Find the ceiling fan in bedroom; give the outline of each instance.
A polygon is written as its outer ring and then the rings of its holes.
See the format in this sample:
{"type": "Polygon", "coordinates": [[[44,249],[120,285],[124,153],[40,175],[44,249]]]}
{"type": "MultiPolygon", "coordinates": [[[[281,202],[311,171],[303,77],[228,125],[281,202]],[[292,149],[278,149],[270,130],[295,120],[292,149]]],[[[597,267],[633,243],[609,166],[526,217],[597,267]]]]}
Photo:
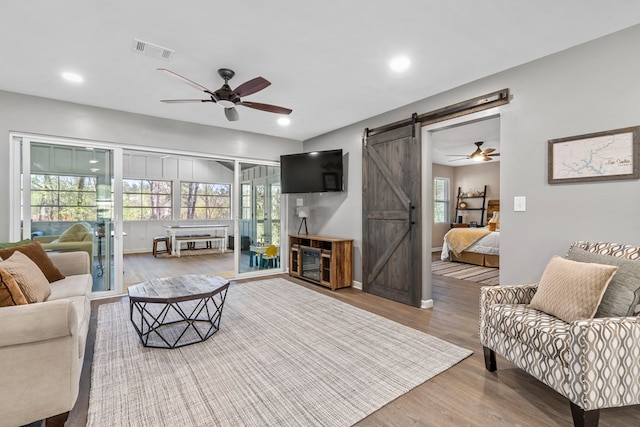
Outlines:
{"type": "Polygon", "coordinates": [[[458,159],[449,160],[452,161],[456,161],[460,160],[471,159],[479,161],[491,161],[496,156],[500,156],[500,153],[495,153],[495,148],[487,148],[483,150],[480,148],[484,143],[483,141],[473,142],[477,147],[475,151],[468,155],[447,155],[449,156],[462,157],[458,159]]]}
{"type": "Polygon", "coordinates": [[[212,102],[224,108],[226,118],[230,121],[236,121],[240,118],[235,106],[242,106],[268,112],[287,115],[291,113],[291,109],[268,104],[244,101],[240,98],[250,95],[268,87],[271,83],[267,80],[261,77],[257,77],[246,82],[233,89],[229,86],[228,81],[235,76],[235,72],[229,69],[223,68],[219,69],[218,73],[225,83],[218,89],[213,91],[191,80],[165,68],[158,68],[158,69],[205,93],[208,99],[184,99],[162,100],[160,102],[170,103],[212,102]]]}

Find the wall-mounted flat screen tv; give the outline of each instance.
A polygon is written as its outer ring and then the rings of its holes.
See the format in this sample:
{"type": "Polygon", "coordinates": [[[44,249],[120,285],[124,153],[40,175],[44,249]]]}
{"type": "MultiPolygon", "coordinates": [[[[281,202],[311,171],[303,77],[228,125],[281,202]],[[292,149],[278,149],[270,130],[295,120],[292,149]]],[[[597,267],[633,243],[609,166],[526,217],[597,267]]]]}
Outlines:
{"type": "Polygon", "coordinates": [[[288,155],[282,155],[280,159],[281,181],[281,193],[337,192],[335,191],[343,191],[343,158],[342,149],[335,150],[318,151],[288,155]]]}

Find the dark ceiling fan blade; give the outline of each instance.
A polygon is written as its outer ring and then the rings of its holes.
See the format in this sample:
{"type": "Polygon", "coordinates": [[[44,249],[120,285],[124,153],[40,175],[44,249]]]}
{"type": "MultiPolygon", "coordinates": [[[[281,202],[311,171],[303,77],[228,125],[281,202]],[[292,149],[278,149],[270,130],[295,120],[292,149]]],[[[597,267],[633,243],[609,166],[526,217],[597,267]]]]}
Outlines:
{"type": "Polygon", "coordinates": [[[225,115],[229,122],[230,121],[237,121],[239,118],[239,116],[237,111],[234,106],[229,108],[225,108],[225,115]]]}
{"type": "Polygon", "coordinates": [[[236,94],[241,97],[249,95],[257,92],[268,87],[271,83],[267,80],[261,77],[257,77],[240,85],[231,92],[234,94],[236,94]]]}
{"type": "Polygon", "coordinates": [[[264,111],[280,114],[290,114],[293,110],[283,107],[276,106],[274,105],[261,103],[251,102],[246,102],[244,101],[237,104],[237,105],[241,105],[247,107],[264,111]]]}
{"type": "Polygon", "coordinates": [[[161,100],[161,102],[168,103],[187,103],[208,102],[215,102],[211,99],[175,99],[171,100],[161,100]]]}
{"type": "Polygon", "coordinates": [[[207,93],[211,93],[212,91],[205,87],[191,80],[172,71],[164,68],[159,68],[156,70],[162,71],[173,77],[178,79],[191,86],[197,89],[207,93]]]}
{"type": "Polygon", "coordinates": [[[487,154],[487,156],[500,156],[500,153],[490,153],[492,154],[487,154]]]}
{"type": "Polygon", "coordinates": [[[450,156],[463,157],[469,158],[468,157],[470,156],[468,155],[462,155],[461,155],[450,154],[446,156],[450,156]]]}

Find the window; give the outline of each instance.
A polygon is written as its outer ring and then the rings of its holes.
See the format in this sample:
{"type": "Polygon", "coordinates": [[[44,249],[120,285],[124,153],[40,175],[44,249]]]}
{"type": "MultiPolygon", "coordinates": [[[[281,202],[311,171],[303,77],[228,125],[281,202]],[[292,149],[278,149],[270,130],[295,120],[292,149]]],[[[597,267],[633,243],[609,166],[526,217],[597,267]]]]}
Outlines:
{"type": "Polygon", "coordinates": [[[172,181],[145,180],[135,179],[123,179],[123,220],[128,221],[151,220],[160,220],[171,219],[172,215],[172,181]]]}
{"type": "Polygon", "coordinates": [[[31,179],[31,220],[36,221],[79,221],[94,220],[97,216],[96,193],[96,178],[87,176],[53,175],[42,174],[38,175],[32,174],[31,179]]]}
{"type": "Polygon", "coordinates": [[[180,219],[187,219],[203,220],[207,219],[231,219],[231,184],[214,184],[191,182],[181,182],[181,204],[180,219]]]}
{"type": "Polygon", "coordinates": [[[241,218],[246,220],[251,219],[251,212],[252,207],[251,200],[251,184],[244,183],[240,185],[242,190],[241,211],[241,218]]]}
{"type": "Polygon", "coordinates": [[[449,196],[449,179],[436,177],[434,180],[434,223],[449,223],[449,205],[450,201],[449,196]]]}
{"type": "Polygon", "coordinates": [[[280,219],[280,209],[281,191],[281,187],[280,183],[271,184],[271,243],[275,245],[280,245],[281,226],[280,219]]]}

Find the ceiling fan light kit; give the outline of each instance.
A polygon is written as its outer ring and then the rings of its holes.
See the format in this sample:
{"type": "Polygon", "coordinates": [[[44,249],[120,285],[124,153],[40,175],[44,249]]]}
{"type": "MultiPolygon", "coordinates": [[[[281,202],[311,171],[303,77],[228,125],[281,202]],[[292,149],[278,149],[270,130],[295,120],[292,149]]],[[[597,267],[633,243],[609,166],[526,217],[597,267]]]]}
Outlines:
{"type": "Polygon", "coordinates": [[[491,161],[496,156],[500,156],[500,153],[495,153],[495,148],[487,148],[483,150],[480,148],[484,143],[483,141],[473,142],[477,146],[476,150],[469,155],[448,155],[450,156],[461,157],[457,159],[450,160],[452,161],[462,160],[467,159],[471,159],[477,161],[491,161]]]}
{"type": "Polygon", "coordinates": [[[291,109],[268,104],[242,101],[241,97],[250,95],[268,87],[271,83],[267,80],[261,77],[257,77],[244,83],[233,89],[228,85],[228,81],[235,76],[235,71],[225,68],[218,69],[219,76],[224,80],[224,84],[217,90],[213,91],[200,84],[193,81],[170,70],[163,68],[158,69],[206,94],[210,98],[206,99],[185,99],[161,100],[161,102],[168,103],[212,102],[219,105],[225,109],[225,116],[228,121],[238,121],[239,115],[235,108],[237,105],[268,112],[287,115],[291,113],[291,109]]]}

